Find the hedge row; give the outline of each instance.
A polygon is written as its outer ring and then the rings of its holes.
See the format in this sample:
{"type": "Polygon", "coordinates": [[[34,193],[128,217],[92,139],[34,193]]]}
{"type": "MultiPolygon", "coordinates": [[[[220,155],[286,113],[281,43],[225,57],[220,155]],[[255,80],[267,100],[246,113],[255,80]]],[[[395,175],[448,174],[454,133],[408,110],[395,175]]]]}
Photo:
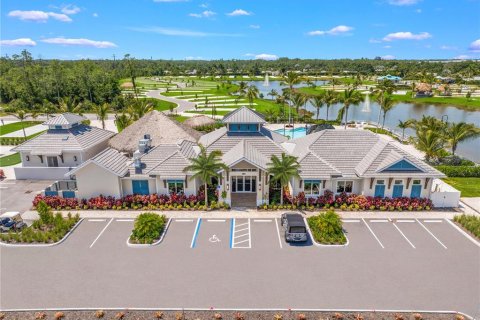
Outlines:
{"type": "Polygon", "coordinates": [[[457,166],[439,165],[441,166],[436,166],[437,169],[445,174],[449,177],[480,177],[480,166],[457,166]]]}

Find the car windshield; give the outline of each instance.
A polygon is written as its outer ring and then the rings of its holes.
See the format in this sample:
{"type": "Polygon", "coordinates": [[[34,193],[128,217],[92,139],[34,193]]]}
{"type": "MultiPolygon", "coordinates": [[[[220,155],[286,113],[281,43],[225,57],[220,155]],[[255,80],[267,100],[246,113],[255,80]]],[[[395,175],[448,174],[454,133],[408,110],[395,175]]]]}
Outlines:
{"type": "Polygon", "coordinates": [[[305,227],[299,226],[292,226],[294,227],[290,227],[290,233],[305,233],[306,231],[305,232],[305,227]]]}

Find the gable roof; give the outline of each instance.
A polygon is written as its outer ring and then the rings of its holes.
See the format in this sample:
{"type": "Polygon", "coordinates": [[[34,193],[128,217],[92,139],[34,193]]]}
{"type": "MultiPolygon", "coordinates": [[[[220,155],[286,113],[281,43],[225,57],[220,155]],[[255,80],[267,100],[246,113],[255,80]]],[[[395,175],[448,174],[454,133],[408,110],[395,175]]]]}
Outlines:
{"type": "Polygon", "coordinates": [[[54,117],[48,120],[43,123],[45,125],[69,125],[82,122],[82,121],[86,120],[86,118],[77,114],[69,113],[68,112],[54,117]]]}
{"type": "Polygon", "coordinates": [[[302,179],[316,178],[325,179],[329,179],[333,176],[337,175],[341,175],[341,172],[334,168],[311,152],[308,152],[303,158],[299,160],[300,170],[299,174],[302,179]]]}
{"type": "Polygon", "coordinates": [[[101,152],[94,157],[88,160],[69,172],[64,175],[69,176],[74,174],[78,171],[90,164],[95,164],[100,167],[120,177],[124,176],[128,173],[127,166],[129,159],[125,155],[112,148],[107,148],[101,152]]]}
{"type": "Polygon", "coordinates": [[[238,108],[224,116],[223,120],[223,123],[258,123],[264,123],[266,122],[262,114],[259,113],[245,106],[238,108]]]}
{"type": "Polygon", "coordinates": [[[51,129],[42,134],[19,145],[12,150],[17,152],[20,151],[28,151],[33,154],[42,155],[59,155],[67,151],[83,151],[100,143],[110,138],[116,134],[110,131],[84,125],[79,125],[68,129],[51,129]]]}
{"type": "Polygon", "coordinates": [[[245,160],[250,163],[260,168],[265,170],[267,168],[267,164],[270,162],[270,158],[260,152],[252,143],[252,142],[245,139],[241,139],[236,145],[223,155],[222,160],[227,166],[231,166],[243,160],[245,160]]]}
{"type": "Polygon", "coordinates": [[[155,110],[145,114],[145,115],[137,121],[127,127],[109,141],[109,146],[117,150],[129,153],[132,153],[138,149],[138,141],[143,138],[145,134],[149,134],[152,140],[151,143],[153,147],[163,144],[174,144],[179,140],[185,140],[196,141],[201,137],[201,133],[172,119],[163,113],[155,110]]]}

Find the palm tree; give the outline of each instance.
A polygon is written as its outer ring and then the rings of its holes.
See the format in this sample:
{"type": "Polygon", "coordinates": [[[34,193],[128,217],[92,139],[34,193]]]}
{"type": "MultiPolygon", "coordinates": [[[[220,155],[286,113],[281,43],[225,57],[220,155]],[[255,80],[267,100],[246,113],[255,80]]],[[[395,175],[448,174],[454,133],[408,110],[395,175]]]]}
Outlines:
{"type": "Polygon", "coordinates": [[[297,93],[292,95],[290,100],[295,107],[297,115],[299,114],[299,108],[303,106],[305,102],[305,96],[302,94],[297,93]]]}
{"type": "Polygon", "coordinates": [[[120,115],[117,114],[115,117],[115,123],[117,127],[119,132],[123,131],[126,127],[132,123],[132,119],[131,118],[128,114],[124,113],[123,113],[120,115]]]}
{"type": "Polygon", "coordinates": [[[238,84],[238,88],[237,91],[239,94],[240,95],[244,95],[246,93],[247,87],[247,83],[243,81],[242,81],[238,84]]]}
{"type": "Polygon", "coordinates": [[[105,129],[105,120],[109,119],[108,118],[108,113],[110,112],[111,108],[109,104],[108,103],[104,103],[104,104],[94,106],[93,109],[97,117],[97,119],[101,121],[102,125],[102,129],[105,129]]]}
{"type": "Polygon", "coordinates": [[[298,162],[296,157],[282,153],[281,158],[277,157],[276,155],[272,155],[271,161],[267,166],[267,173],[272,176],[271,180],[281,182],[281,194],[280,200],[283,205],[283,192],[285,187],[289,182],[291,178],[295,177],[299,177],[299,171],[300,165],[298,162]]]}
{"type": "Polygon", "coordinates": [[[264,113],[267,119],[267,121],[272,121],[272,118],[273,120],[276,114],[276,111],[271,107],[269,108],[267,108],[264,113]]]}
{"type": "Polygon", "coordinates": [[[294,86],[300,83],[304,80],[298,73],[293,72],[289,71],[291,72],[288,72],[282,76],[282,83],[288,86],[290,94],[294,92],[294,86]]]}
{"type": "Polygon", "coordinates": [[[344,90],[344,95],[341,97],[341,101],[344,105],[344,107],[340,110],[341,114],[345,113],[345,124],[344,129],[348,128],[347,127],[348,117],[348,111],[350,106],[352,105],[356,105],[360,104],[363,100],[363,97],[361,93],[354,88],[349,88],[344,90]]]}
{"type": "Polygon", "coordinates": [[[316,118],[318,121],[319,117],[320,109],[324,106],[325,102],[325,98],[324,94],[319,94],[321,95],[315,95],[310,99],[310,103],[316,108],[316,118]]]}
{"type": "Polygon", "coordinates": [[[379,104],[382,105],[383,99],[384,99],[386,95],[391,95],[395,89],[395,87],[394,83],[390,80],[384,80],[379,82],[373,92],[377,97],[376,99],[379,104]]]}
{"type": "Polygon", "coordinates": [[[397,126],[398,128],[402,129],[402,142],[404,139],[405,131],[406,129],[411,127],[412,119],[404,121],[399,120],[399,122],[397,126]]]}
{"type": "Polygon", "coordinates": [[[384,98],[381,105],[380,104],[381,109],[383,112],[383,116],[382,129],[384,129],[384,126],[387,112],[391,110],[395,105],[395,102],[390,95],[388,95],[384,97],[384,98]]]}
{"type": "Polygon", "coordinates": [[[41,110],[44,115],[46,115],[48,121],[50,115],[51,115],[55,112],[56,108],[56,107],[53,103],[46,99],[44,99],[42,105],[41,110]]]}
{"type": "Polygon", "coordinates": [[[267,94],[267,95],[272,97],[272,100],[275,99],[273,98],[278,96],[278,94],[277,90],[273,89],[268,93],[267,94]]]}
{"type": "Polygon", "coordinates": [[[67,97],[69,96],[65,97],[60,100],[59,111],[63,113],[65,112],[74,113],[78,113],[80,116],[82,113],[82,109],[83,105],[77,101],[78,100],[74,97],[67,97]]]}
{"type": "Polygon", "coordinates": [[[332,75],[331,81],[330,81],[332,85],[332,90],[335,90],[335,85],[340,85],[342,83],[338,78],[334,78],[332,75]]]}
{"type": "Polygon", "coordinates": [[[21,123],[24,136],[24,138],[28,137],[26,135],[25,129],[24,122],[29,116],[30,118],[30,114],[26,113],[24,110],[20,109],[13,112],[8,112],[8,114],[18,119],[21,123]]]}
{"type": "Polygon", "coordinates": [[[417,149],[421,151],[425,152],[425,159],[428,163],[432,158],[438,157],[440,151],[443,150],[444,145],[443,138],[438,131],[430,130],[421,130],[416,132],[416,137],[414,143],[417,149]]]}
{"type": "Polygon", "coordinates": [[[476,126],[472,124],[468,124],[464,122],[458,123],[451,123],[445,131],[445,137],[448,144],[451,148],[453,156],[454,155],[458,145],[460,142],[480,136],[480,128],[474,127],[476,126]]]}
{"type": "Polygon", "coordinates": [[[198,178],[204,182],[205,192],[205,205],[208,206],[208,182],[210,182],[213,177],[217,177],[219,175],[218,172],[222,170],[228,171],[229,168],[223,163],[222,163],[220,158],[222,154],[221,151],[217,150],[211,151],[208,155],[206,148],[201,144],[199,144],[200,152],[198,156],[191,159],[192,163],[188,166],[184,168],[183,172],[193,172],[192,178],[198,178]]]}
{"type": "Polygon", "coordinates": [[[139,119],[145,115],[146,113],[150,112],[155,109],[154,108],[153,104],[145,101],[144,100],[140,100],[140,101],[135,102],[131,105],[128,107],[127,111],[135,122],[137,120],[139,119]]]}
{"type": "Polygon", "coordinates": [[[326,105],[326,119],[328,122],[329,109],[332,104],[335,104],[339,102],[339,98],[337,93],[333,90],[327,90],[324,95],[324,102],[326,105]]]}
{"type": "Polygon", "coordinates": [[[258,98],[259,92],[258,88],[254,85],[249,85],[247,89],[246,96],[249,102],[250,106],[250,108],[252,108],[253,100],[258,98]]]}

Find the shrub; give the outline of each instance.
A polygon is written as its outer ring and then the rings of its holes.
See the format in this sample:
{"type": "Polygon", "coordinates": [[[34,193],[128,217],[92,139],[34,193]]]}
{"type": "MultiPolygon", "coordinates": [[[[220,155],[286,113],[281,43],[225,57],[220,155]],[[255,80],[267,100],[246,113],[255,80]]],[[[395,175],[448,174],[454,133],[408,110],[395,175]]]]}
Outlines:
{"type": "Polygon", "coordinates": [[[478,216],[469,215],[461,214],[463,215],[458,215],[454,217],[454,221],[458,223],[463,227],[470,232],[476,237],[480,239],[480,217],[478,216]]]}
{"type": "Polygon", "coordinates": [[[306,318],[307,318],[305,314],[302,313],[297,315],[297,320],[306,320],[306,318]]]}
{"type": "Polygon", "coordinates": [[[3,320],[5,318],[5,314],[4,313],[0,313],[0,320],[3,320]]]}
{"type": "Polygon", "coordinates": [[[318,242],[324,244],[346,244],[346,238],[343,232],[342,223],[340,217],[335,213],[333,209],[331,209],[326,212],[315,216],[309,217],[307,220],[312,233],[314,239],[318,242]]]}
{"type": "Polygon", "coordinates": [[[472,166],[466,165],[456,166],[444,165],[440,165],[435,168],[442,172],[449,177],[480,177],[480,166],[472,166]]]}
{"type": "Polygon", "coordinates": [[[343,314],[337,312],[337,313],[334,314],[334,318],[338,320],[340,320],[344,319],[344,318],[343,314]]]}
{"type": "Polygon", "coordinates": [[[157,319],[163,319],[164,313],[159,311],[157,311],[156,313],[155,311],[154,317],[157,319]]]}
{"type": "Polygon", "coordinates": [[[275,314],[274,316],[274,320],[282,320],[283,318],[284,317],[280,314],[275,314]]]}
{"type": "Polygon", "coordinates": [[[35,314],[35,319],[37,320],[41,320],[46,318],[47,316],[48,315],[44,312],[38,312],[36,313],[35,314]]]}
{"type": "Polygon", "coordinates": [[[415,320],[422,320],[423,318],[423,316],[421,314],[417,313],[416,312],[413,316],[415,320]]]}
{"type": "Polygon", "coordinates": [[[458,320],[463,320],[466,318],[464,316],[460,315],[456,315],[455,319],[458,320]]]}
{"type": "Polygon", "coordinates": [[[235,319],[236,320],[245,320],[245,316],[241,313],[237,312],[234,317],[235,319]]]}
{"type": "Polygon", "coordinates": [[[126,314],[126,313],[122,311],[123,312],[119,312],[115,315],[115,319],[120,320],[124,318],[126,314]]]}
{"type": "Polygon", "coordinates": [[[44,201],[40,201],[37,205],[36,208],[39,215],[40,221],[41,223],[46,224],[48,225],[53,223],[53,218],[54,220],[53,214],[50,208],[44,201]]]}
{"type": "Polygon", "coordinates": [[[131,235],[130,240],[135,243],[150,244],[159,239],[162,232],[165,226],[166,218],[164,215],[161,216],[157,214],[147,212],[139,215],[135,220],[134,228],[131,235]]]}
{"type": "Polygon", "coordinates": [[[104,317],[105,316],[105,312],[102,310],[97,310],[95,313],[95,317],[99,319],[104,317]]]}
{"type": "Polygon", "coordinates": [[[56,312],[54,315],[54,319],[56,320],[60,320],[64,318],[65,316],[66,315],[62,312],[56,312]]]}
{"type": "Polygon", "coordinates": [[[214,315],[214,319],[217,320],[222,320],[223,319],[222,314],[218,313],[215,313],[214,315]]]}

